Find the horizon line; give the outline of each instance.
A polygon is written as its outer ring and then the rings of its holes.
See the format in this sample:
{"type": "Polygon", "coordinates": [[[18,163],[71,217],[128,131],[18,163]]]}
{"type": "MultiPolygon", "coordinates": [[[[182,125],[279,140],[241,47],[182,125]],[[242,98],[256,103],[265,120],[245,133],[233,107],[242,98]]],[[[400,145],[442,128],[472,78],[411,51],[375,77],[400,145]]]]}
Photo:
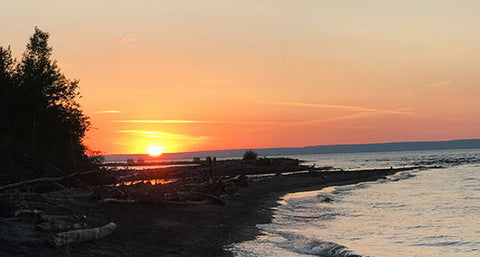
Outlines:
{"type": "MultiPolygon", "coordinates": [[[[176,152],[166,152],[161,155],[177,154],[200,153],[208,152],[227,151],[251,150],[255,150],[278,149],[301,149],[311,147],[326,146],[324,147],[331,146],[346,146],[369,145],[393,144],[406,143],[423,143],[446,142],[458,141],[473,140],[480,140],[480,138],[463,138],[461,139],[434,140],[426,141],[393,141],[385,142],[363,143],[354,143],[336,144],[316,145],[296,146],[298,147],[291,146],[269,147],[265,147],[257,148],[253,147],[249,148],[237,148],[227,149],[205,150],[194,151],[176,152]]],[[[98,155],[101,156],[124,155],[149,155],[146,153],[119,153],[117,154],[110,154],[98,155]]]]}

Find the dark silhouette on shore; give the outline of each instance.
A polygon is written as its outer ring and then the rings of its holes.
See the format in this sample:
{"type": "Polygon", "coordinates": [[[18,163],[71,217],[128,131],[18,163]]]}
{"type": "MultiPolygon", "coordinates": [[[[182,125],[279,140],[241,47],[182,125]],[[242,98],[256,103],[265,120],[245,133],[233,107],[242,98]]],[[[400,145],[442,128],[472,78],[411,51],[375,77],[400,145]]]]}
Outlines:
{"type": "Polygon", "coordinates": [[[90,125],[89,120],[82,110],[78,102],[80,95],[78,91],[79,80],[69,80],[60,70],[55,60],[52,60],[52,47],[48,45],[49,34],[36,27],[34,33],[30,38],[20,61],[16,61],[12,56],[10,47],[0,47],[0,174],[4,182],[42,176],[60,175],[80,170],[89,165],[89,161],[85,153],[86,149],[82,141],[90,125]]]}

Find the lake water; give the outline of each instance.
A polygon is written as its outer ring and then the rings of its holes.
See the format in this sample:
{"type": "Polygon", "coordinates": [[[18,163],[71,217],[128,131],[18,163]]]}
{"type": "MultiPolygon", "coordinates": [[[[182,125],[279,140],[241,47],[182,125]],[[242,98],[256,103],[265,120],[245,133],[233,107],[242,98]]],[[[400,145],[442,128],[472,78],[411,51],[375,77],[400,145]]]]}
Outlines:
{"type": "Polygon", "coordinates": [[[351,185],[325,188],[318,191],[301,192],[285,195],[275,209],[273,223],[257,225],[263,234],[255,240],[232,245],[228,248],[238,256],[376,256],[380,257],[409,256],[480,256],[480,150],[449,150],[437,151],[319,155],[294,156],[320,166],[333,166],[337,168],[397,167],[416,165],[443,166],[443,169],[428,169],[398,173],[385,179],[351,185]]]}

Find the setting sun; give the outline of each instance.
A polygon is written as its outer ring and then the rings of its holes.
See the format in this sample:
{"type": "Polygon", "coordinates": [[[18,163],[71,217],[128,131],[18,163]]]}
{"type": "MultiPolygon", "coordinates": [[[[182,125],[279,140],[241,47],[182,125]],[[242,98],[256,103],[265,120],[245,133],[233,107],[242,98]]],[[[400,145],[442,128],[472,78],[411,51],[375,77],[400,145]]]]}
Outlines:
{"type": "Polygon", "coordinates": [[[163,151],[162,152],[162,147],[156,146],[152,146],[150,147],[149,147],[147,151],[148,155],[153,156],[159,156],[161,155],[163,151]]]}

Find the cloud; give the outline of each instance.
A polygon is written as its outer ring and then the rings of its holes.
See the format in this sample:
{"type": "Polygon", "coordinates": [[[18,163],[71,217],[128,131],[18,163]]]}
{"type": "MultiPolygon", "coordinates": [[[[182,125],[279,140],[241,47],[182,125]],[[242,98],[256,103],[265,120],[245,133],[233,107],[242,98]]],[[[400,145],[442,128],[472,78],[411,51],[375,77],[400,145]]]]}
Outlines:
{"type": "Polygon", "coordinates": [[[376,113],[370,112],[360,112],[355,114],[340,116],[334,117],[321,119],[311,120],[301,121],[297,122],[293,122],[287,125],[293,126],[304,125],[312,125],[322,123],[326,123],[338,121],[348,120],[361,119],[369,117],[376,115],[376,113]]]}
{"type": "Polygon", "coordinates": [[[367,107],[357,106],[342,105],[322,104],[303,103],[297,102],[273,102],[266,101],[262,102],[259,102],[263,104],[274,105],[292,106],[303,107],[324,108],[337,109],[356,112],[370,112],[375,113],[394,114],[398,114],[407,115],[411,114],[412,109],[410,108],[394,109],[396,110],[386,109],[380,109],[367,107]]]}
{"type": "MultiPolygon", "coordinates": [[[[376,113],[370,113],[365,112],[361,113],[357,113],[349,115],[340,116],[328,118],[311,120],[296,121],[290,122],[279,122],[273,126],[253,127],[248,128],[245,132],[255,132],[275,129],[279,127],[279,126],[290,127],[314,126],[321,125],[321,127],[346,128],[351,128],[351,125],[329,124],[330,123],[337,121],[351,120],[367,118],[376,115],[376,113]]],[[[371,129],[376,127],[368,126],[360,126],[356,125],[354,129],[371,129]]]]}
{"type": "Polygon", "coordinates": [[[128,43],[135,42],[136,40],[135,38],[129,37],[119,37],[117,41],[121,43],[128,43]]]}
{"type": "Polygon", "coordinates": [[[157,131],[132,130],[120,130],[119,133],[123,133],[136,136],[139,136],[151,138],[162,138],[178,140],[198,141],[202,141],[207,139],[210,137],[206,136],[192,136],[180,134],[176,134],[157,131]]]}
{"type": "Polygon", "coordinates": [[[450,81],[439,81],[441,82],[436,82],[431,84],[425,85],[428,87],[441,87],[450,85],[454,82],[450,81]]]}
{"type": "Polygon", "coordinates": [[[109,114],[120,113],[123,111],[117,110],[101,110],[103,111],[98,111],[94,113],[96,114],[109,114]]]}
{"type": "Polygon", "coordinates": [[[281,122],[271,121],[231,121],[227,120],[223,121],[205,120],[112,120],[112,122],[125,123],[149,123],[170,124],[278,124],[281,122]]]}
{"type": "Polygon", "coordinates": [[[179,124],[198,123],[214,123],[211,121],[207,121],[189,120],[115,120],[112,122],[127,123],[164,123],[179,124]]]}

